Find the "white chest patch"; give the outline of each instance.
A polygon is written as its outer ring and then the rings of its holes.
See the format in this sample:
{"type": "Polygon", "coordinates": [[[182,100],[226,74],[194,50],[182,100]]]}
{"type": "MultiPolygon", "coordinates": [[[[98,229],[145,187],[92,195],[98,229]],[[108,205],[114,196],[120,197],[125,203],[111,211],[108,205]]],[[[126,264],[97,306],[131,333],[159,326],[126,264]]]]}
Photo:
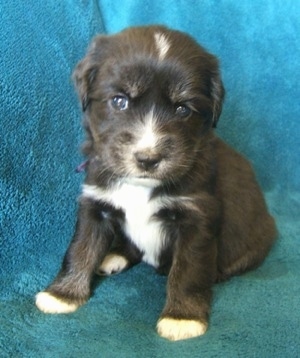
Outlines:
{"type": "Polygon", "coordinates": [[[111,204],[125,212],[125,225],[124,230],[126,234],[143,253],[143,260],[154,267],[158,266],[159,255],[164,244],[165,238],[159,221],[153,219],[153,215],[158,212],[162,205],[161,199],[150,199],[151,192],[153,188],[153,183],[139,182],[131,183],[123,182],[112,189],[106,190],[96,186],[88,185],[84,185],[82,195],[97,200],[101,200],[111,204]]]}

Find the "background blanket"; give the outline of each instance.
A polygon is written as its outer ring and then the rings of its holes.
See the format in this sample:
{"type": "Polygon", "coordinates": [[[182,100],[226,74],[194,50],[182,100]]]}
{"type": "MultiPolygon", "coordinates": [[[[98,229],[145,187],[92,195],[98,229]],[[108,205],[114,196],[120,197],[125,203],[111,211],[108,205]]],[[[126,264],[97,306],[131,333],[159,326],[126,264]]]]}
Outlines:
{"type": "Polygon", "coordinates": [[[300,104],[300,69],[300,0],[226,0],[220,1],[148,0],[22,1],[13,0],[0,2],[0,146],[0,343],[0,357],[261,357],[300,357],[300,278],[299,210],[300,206],[300,104]],[[154,325],[164,304],[166,278],[157,276],[152,268],[142,264],[127,272],[104,280],[96,289],[90,301],[72,315],[44,315],[34,307],[34,295],[48,284],[56,274],[72,234],[76,217],[77,198],[84,175],[74,173],[74,169],[82,160],[79,148],[83,135],[80,110],[70,77],[73,67],[83,55],[91,37],[100,32],[116,32],[127,26],[158,23],[188,32],[209,50],[220,58],[224,82],[227,92],[223,113],[218,126],[218,134],[248,157],[252,162],[267,199],[270,210],[277,220],[279,234],[278,241],[264,264],[257,270],[215,287],[210,328],[205,336],[184,342],[171,343],[157,336],[154,325]]]}

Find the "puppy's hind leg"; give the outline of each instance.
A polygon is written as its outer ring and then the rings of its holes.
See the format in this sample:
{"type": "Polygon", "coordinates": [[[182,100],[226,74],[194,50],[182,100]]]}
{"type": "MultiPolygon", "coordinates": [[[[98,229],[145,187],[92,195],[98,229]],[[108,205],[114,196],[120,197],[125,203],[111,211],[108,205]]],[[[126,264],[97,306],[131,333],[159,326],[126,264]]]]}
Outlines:
{"type": "Polygon", "coordinates": [[[97,269],[97,274],[102,275],[111,275],[119,273],[124,270],[128,268],[130,263],[126,257],[113,252],[111,253],[110,253],[105,257],[98,270],[97,269]]]}
{"type": "Polygon", "coordinates": [[[142,253],[125,237],[119,237],[116,246],[107,254],[97,270],[97,274],[103,276],[111,275],[119,273],[127,269],[140,262],[142,258],[142,253]]]}
{"type": "Polygon", "coordinates": [[[241,230],[240,235],[233,236],[228,234],[223,236],[223,239],[219,247],[218,266],[218,272],[217,283],[228,279],[233,276],[242,274],[250,270],[255,269],[262,263],[270,250],[273,244],[277,234],[274,219],[266,213],[263,213],[260,217],[261,219],[252,226],[251,230],[241,230]]]}

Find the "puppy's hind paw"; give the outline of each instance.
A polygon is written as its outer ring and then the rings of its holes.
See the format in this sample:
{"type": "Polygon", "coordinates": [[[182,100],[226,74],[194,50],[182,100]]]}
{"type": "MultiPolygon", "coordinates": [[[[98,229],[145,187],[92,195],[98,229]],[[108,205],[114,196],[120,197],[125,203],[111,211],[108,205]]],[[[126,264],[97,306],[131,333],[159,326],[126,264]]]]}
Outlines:
{"type": "Polygon", "coordinates": [[[97,272],[100,275],[109,275],[116,274],[126,269],[129,265],[129,261],[124,256],[112,253],[107,255],[104,259],[97,272]]]}
{"type": "Polygon", "coordinates": [[[157,331],[160,336],[169,340],[174,341],[182,340],[191,338],[203,335],[207,329],[207,324],[194,320],[188,320],[168,318],[167,317],[159,320],[157,326],[157,331]]]}
{"type": "Polygon", "coordinates": [[[79,306],[78,304],[73,303],[69,303],[52,295],[48,292],[39,292],[36,296],[36,301],[35,301],[37,308],[41,311],[45,313],[52,314],[56,314],[71,313],[75,311],[76,311],[79,306]]]}

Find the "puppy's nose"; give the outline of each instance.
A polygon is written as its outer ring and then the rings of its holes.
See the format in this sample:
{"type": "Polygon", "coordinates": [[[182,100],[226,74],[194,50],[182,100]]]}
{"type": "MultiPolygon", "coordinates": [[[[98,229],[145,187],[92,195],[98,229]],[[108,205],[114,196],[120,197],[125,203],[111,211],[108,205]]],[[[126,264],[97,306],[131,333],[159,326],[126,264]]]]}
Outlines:
{"type": "Polygon", "coordinates": [[[156,169],[159,165],[162,159],[160,155],[158,154],[151,154],[144,152],[136,152],[134,155],[137,164],[140,169],[148,171],[156,169]]]}

